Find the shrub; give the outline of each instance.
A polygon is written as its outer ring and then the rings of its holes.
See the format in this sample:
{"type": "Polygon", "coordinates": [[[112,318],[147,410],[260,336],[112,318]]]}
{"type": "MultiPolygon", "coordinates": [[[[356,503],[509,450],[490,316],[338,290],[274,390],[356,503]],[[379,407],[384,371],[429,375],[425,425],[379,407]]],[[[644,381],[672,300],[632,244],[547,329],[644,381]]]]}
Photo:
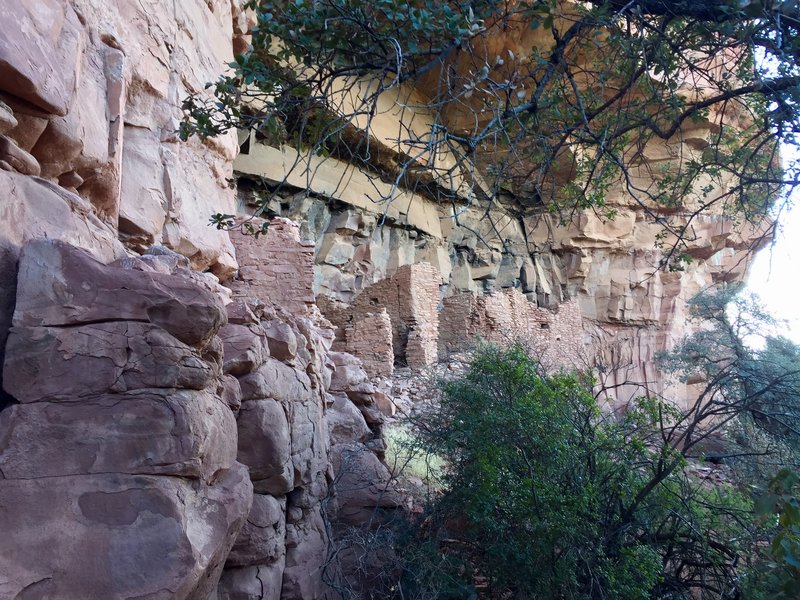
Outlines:
{"type": "Polygon", "coordinates": [[[464,598],[474,595],[539,599],[568,598],[573,599],[720,598],[736,589],[737,565],[753,540],[750,502],[730,487],[710,487],[685,475],[683,456],[661,439],[659,425],[671,408],[644,398],[618,420],[602,415],[594,400],[591,381],[576,374],[547,375],[519,345],[506,350],[483,345],[464,377],[443,385],[440,404],[415,428],[426,450],[447,459],[441,475],[443,493],[434,500],[422,518],[415,537],[401,550],[408,560],[405,579],[401,583],[404,598],[464,598]]]}

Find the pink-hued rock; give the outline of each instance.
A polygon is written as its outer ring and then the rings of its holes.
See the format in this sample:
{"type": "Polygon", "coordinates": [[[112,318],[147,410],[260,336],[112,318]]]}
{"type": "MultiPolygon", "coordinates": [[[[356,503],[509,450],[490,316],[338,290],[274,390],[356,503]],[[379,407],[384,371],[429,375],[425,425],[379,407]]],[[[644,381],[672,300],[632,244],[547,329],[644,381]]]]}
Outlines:
{"type": "Polygon", "coordinates": [[[378,410],[385,416],[390,417],[395,415],[397,411],[397,407],[393,401],[392,398],[377,390],[372,396],[373,401],[378,410]]]}
{"type": "Polygon", "coordinates": [[[226,557],[250,509],[252,490],[245,467],[235,464],[211,485],[179,478],[113,474],[6,480],[0,486],[0,528],[4,533],[0,540],[0,598],[138,598],[199,600],[211,597],[215,589],[226,557]]]}
{"type": "Polygon", "coordinates": [[[6,104],[0,101],[0,135],[4,134],[18,125],[18,122],[14,115],[13,110],[6,104]]]}
{"type": "Polygon", "coordinates": [[[99,259],[109,262],[123,255],[124,251],[114,231],[91,214],[89,206],[77,196],[47,182],[18,174],[0,171],[0,273],[4,274],[0,288],[0,361],[3,356],[8,330],[10,326],[16,298],[16,279],[17,261],[23,245],[29,240],[39,238],[61,239],[84,248],[99,259]]]}
{"type": "Polygon", "coordinates": [[[74,191],[84,183],[84,179],[76,171],[72,170],[59,175],[58,180],[60,186],[68,189],[74,191]]]}
{"type": "Polygon", "coordinates": [[[297,355],[298,351],[298,343],[297,338],[289,325],[278,321],[270,321],[264,323],[263,327],[266,334],[270,353],[272,356],[283,362],[292,362],[297,355]]]}
{"type": "Polygon", "coordinates": [[[219,471],[231,468],[236,459],[236,424],[233,414],[217,397],[204,392],[149,390],[116,395],[84,399],[79,403],[57,403],[43,402],[15,405],[0,413],[0,472],[8,479],[110,473],[169,475],[212,480],[219,471]]]}
{"type": "Polygon", "coordinates": [[[325,397],[316,391],[311,396],[304,400],[293,402],[289,407],[289,420],[292,444],[292,459],[294,470],[294,484],[318,499],[325,497],[328,489],[326,476],[329,466],[327,429],[324,424],[324,415],[325,397]]]}
{"type": "Polygon", "coordinates": [[[8,0],[3,4],[2,42],[0,46],[0,91],[15,96],[49,112],[64,116],[69,108],[68,104],[75,84],[80,42],[80,23],[72,6],[62,0],[8,0]]]}
{"type": "Polygon", "coordinates": [[[225,569],[220,580],[217,592],[217,600],[256,600],[277,599],[281,598],[281,592],[285,558],[271,564],[246,567],[225,569]]]}
{"type": "Polygon", "coordinates": [[[5,390],[21,402],[44,400],[78,401],[83,397],[108,392],[116,393],[145,388],[179,388],[200,390],[210,385],[214,373],[210,364],[202,359],[198,351],[181,342],[158,326],[134,321],[113,321],[72,327],[15,327],[11,330],[6,351],[8,356],[3,368],[3,383],[5,390]]]}
{"type": "Polygon", "coordinates": [[[255,371],[270,356],[267,344],[267,340],[263,330],[260,326],[252,325],[242,325],[229,323],[220,329],[219,335],[224,345],[224,358],[223,371],[227,374],[238,376],[255,371]]]}
{"type": "Polygon", "coordinates": [[[237,378],[231,375],[223,375],[220,379],[220,384],[221,388],[218,392],[222,401],[231,409],[234,414],[238,414],[241,406],[241,387],[237,378]]]}
{"type": "Polygon", "coordinates": [[[286,502],[285,498],[277,498],[268,495],[254,494],[252,506],[246,521],[240,532],[226,562],[226,568],[265,565],[280,563],[285,559],[285,539],[286,531],[285,514],[286,502]]]}
{"type": "Polygon", "coordinates": [[[228,317],[228,322],[241,325],[248,324],[260,324],[260,321],[248,304],[244,300],[238,299],[240,300],[234,300],[226,305],[226,309],[228,317]]]}
{"type": "Polygon", "coordinates": [[[36,158],[18,146],[14,140],[4,135],[0,135],[0,159],[9,165],[16,171],[22,174],[27,175],[38,176],[41,172],[41,168],[36,158]]]}
{"type": "Polygon", "coordinates": [[[369,405],[361,405],[358,407],[367,424],[371,427],[376,427],[382,425],[385,421],[385,417],[382,411],[374,403],[369,405]]]}
{"type": "Polygon", "coordinates": [[[354,387],[367,381],[367,375],[363,368],[360,364],[351,364],[337,365],[335,370],[332,375],[331,386],[331,391],[336,392],[341,392],[353,389],[354,387]]]}
{"type": "Polygon", "coordinates": [[[227,319],[224,307],[216,295],[202,288],[189,278],[109,267],[97,261],[84,251],[60,242],[48,240],[37,240],[28,244],[21,255],[18,276],[18,298],[13,321],[16,326],[63,326],[102,321],[127,320],[149,322],[160,326],[183,342],[192,345],[201,345],[208,342],[227,319]]]}
{"type": "Polygon", "coordinates": [[[8,136],[15,140],[19,147],[30,152],[49,123],[50,119],[48,114],[43,112],[37,111],[26,103],[14,102],[12,98],[6,97],[11,107],[14,111],[14,116],[18,124],[6,133],[8,136]]]}
{"type": "Polygon", "coordinates": [[[149,244],[162,242],[161,233],[167,217],[169,202],[169,192],[165,188],[166,183],[162,169],[152,167],[161,163],[163,151],[157,137],[157,133],[148,129],[127,127],[125,131],[122,166],[122,189],[119,220],[119,226],[122,238],[135,243],[149,244]]]}
{"type": "Polygon", "coordinates": [[[362,361],[357,357],[351,353],[343,352],[329,352],[328,357],[336,367],[348,365],[355,366],[362,366],[362,361]]]}
{"type": "Polygon", "coordinates": [[[373,394],[377,391],[371,382],[363,382],[346,387],[344,391],[350,400],[357,405],[362,406],[369,406],[374,404],[373,394]]]}
{"type": "Polygon", "coordinates": [[[319,506],[303,511],[303,518],[293,523],[288,523],[286,543],[287,552],[280,600],[316,600],[323,597],[324,589],[322,578],[322,566],[325,561],[328,542],[324,523],[319,506]]]}
{"type": "Polygon", "coordinates": [[[278,401],[268,399],[244,401],[237,418],[238,434],[238,460],[249,467],[251,479],[254,483],[254,488],[261,493],[267,493],[278,496],[288,493],[294,486],[294,480],[292,460],[291,435],[286,414],[278,401]]]}
{"type": "Polygon", "coordinates": [[[328,435],[331,445],[355,442],[364,442],[372,434],[361,412],[346,396],[333,396],[333,403],[326,412],[326,423],[328,427],[328,435]]]}
{"type": "Polygon", "coordinates": [[[382,522],[386,512],[394,510],[402,506],[404,498],[394,489],[391,476],[386,466],[370,451],[363,444],[353,443],[336,446],[332,449],[332,462],[336,477],[335,491],[338,509],[336,513],[337,520],[350,525],[378,524],[382,522]]]}
{"type": "Polygon", "coordinates": [[[287,403],[301,402],[309,398],[311,394],[311,382],[305,373],[274,359],[270,358],[256,371],[240,378],[243,400],[247,401],[252,399],[271,398],[287,403]]]}

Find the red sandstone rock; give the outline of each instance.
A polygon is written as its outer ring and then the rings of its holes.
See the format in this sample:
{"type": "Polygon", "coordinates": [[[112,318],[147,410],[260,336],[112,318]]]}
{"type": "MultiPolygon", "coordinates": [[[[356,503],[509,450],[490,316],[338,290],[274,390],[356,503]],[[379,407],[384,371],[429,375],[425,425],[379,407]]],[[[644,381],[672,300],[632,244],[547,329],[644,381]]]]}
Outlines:
{"type": "Polygon", "coordinates": [[[4,135],[0,135],[0,159],[16,171],[24,175],[39,176],[41,171],[40,166],[34,157],[18,146],[14,140],[4,135]]]}
{"type": "Polygon", "coordinates": [[[395,415],[397,411],[397,407],[390,397],[380,391],[376,391],[372,396],[373,401],[380,412],[385,416],[390,417],[395,415]]]}
{"type": "Polygon", "coordinates": [[[166,475],[213,480],[219,472],[231,468],[236,458],[236,424],[232,413],[219,399],[207,392],[148,390],[116,395],[85,398],[81,402],[62,403],[40,402],[14,406],[0,413],[0,468],[6,479],[17,479],[111,473],[166,475]]]}
{"type": "Polygon", "coordinates": [[[264,330],[266,334],[269,347],[270,355],[284,362],[292,362],[297,355],[298,349],[298,343],[297,338],[288,324],[274,321],[264,323],[264,330]]]}
{"type": "Polygon", "coordinates": [[[0,135],[4,134],[18,125],[18,122],[11,108],[0,100],[0,135]]]}
{"type": "Polygon", "coordinates": [[[372,433],[359,410],[348,398],[341,396],[333,396],[333,402],[326,412],[326,422],[328,429],[328,435],[331,445],[344,444],[352,442],[364,442],[372,433]]]}
{"type": "Polygon", "coordinates": [[[287,524],[287,533],[286,544],[287,552],[282,584],[281,600],[300,600],[317,599],[323,597],[322,567],[327,555],[327,538],[323,519],[318,506],[305,512],[299,521],[287,524]]]}
{"type": "Polygon", "coordinates": [[[231,375],[223,375],[220,380],[221,390],[218,392],[221,399],[232,411],[237,416],[241,406],[241,387],[237,378],[231,375]]]}
{"type": "Polygon", "coordinates": [[[117,393],[146,388],[179,388],[200,390],[210,385],[214,373],[211,366],[200,355],[198,351],[178,340],[161,328],[151,324],[132,321],[114,321],[73,327],[13,327],[7,345],[8,357],[4,364],[3,387],[20,402],[32,402],[41,400],[74,402],[84,397],[109,392],[117,393]]]}
{"type": "Polygon", "coordinates": [[[348,352],[329,352],[329,358],[336,367],[348,365],[357,366],[362,366],[362,362],[360,358],[348,352]]]}
{"type": "Polygon", "coordinates": [[[112,474],[4,480],[0,488],[0,529],[5,533],[0,540],[0,597],[119,598],[148,596],[155,599],[207,599],[213,594],[225,560],[249,510],[252,499],[251,486],[244,467],[236,464],[210,485],[178,478],[112,474]]]}
{"type": "Polygon", "coordinates": [[[301,402],[309,398],[311,394],[311,383],[306,373],[302,372],[275,359],[270,358],[254,372],[240,378],[243,400],[248,401],[254,399],[270,398],[282,401],[288,405],[295,402],[301,402]]]}
{"type": "Polygon", "coordinates": [[[239,533],[226,563],[226,568],[265,565],[280,563],[285,559],[285,498],[279,499],[269,495],[255,494],[253,498],[253,503],[246,521],[239,533]]]}
{"type": "Polygon", "coordinates": [[[331,386],[331,391],[336,392],[345,392],[354,389],[354,387],[367,381],[367,374],[360,365],[351,364],[338,366],[332,375],[331,386]]]}
{"type": "Polygon", "coordinates": [[[261,493],[267,493],[278,496],[288,493],[293,487],[294,478],[291,454],[291,434],[285,411],[276,400],[262,400],[250,400],[242,404],[237,420],[238,430],[238,460],[248,466],[255,490],[261,493]]]}
{"type": "Polygon", "coordinates": [[[335,489],[338,509],[336,513],[336,520],[352,525],[380,524],[385,516],[385,511],[399,508],[402,504],[402,497],[392,486],[390,473],[384,464],[362,444],[353,443],[335,446],[332,453],[332,460],[337,479],[337,484],[335,489]]]}
{"type": "Polygon", "coordinates": [[[226,305],[226,310],[229,323],[244,325],[245,324],[261,324],[259,319],[244,300],[235,300],[226,305]]]}
{"type": "Polygon", "coordinates": [[[272,564],[238,568],[226,568],[221,577],[218,589],[218,600],[253,600],[276,599],[281,598],[282,583],[285,558],[272,564]]]}
{"type": "Polygon", "coordinates": [[[109,268],[96,261],[86,252],[56,241],[32,241],[24,250],[21,257],[18,278],[18,300],[14,315],[14,324],[18,326],[62,326],[103,321],[125,320],[149,322],[160,326],[183,342],[192,345],[201,345],[208,342],[226,320],[224,308],[216,295],[199,287],[191,279],[162,274],[109,268]]]}
{"type": "Polygon", "coordinates": [[[269,356],[269,350],[267,346],[267,340],[263,330],[260,326],[231,324],[229,323],[220,329],[219,335],[224,345],[224,360],[223,371],[227,374],[238,376],[255,371],[269,356]]]}

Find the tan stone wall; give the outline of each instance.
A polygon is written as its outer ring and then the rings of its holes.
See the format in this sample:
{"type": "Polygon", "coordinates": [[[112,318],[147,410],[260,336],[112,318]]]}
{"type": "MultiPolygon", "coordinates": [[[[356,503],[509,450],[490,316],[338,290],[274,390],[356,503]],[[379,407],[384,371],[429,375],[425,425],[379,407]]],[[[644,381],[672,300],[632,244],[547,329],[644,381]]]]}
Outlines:
{"type": "Polygon", "coordinates": [[[240,267],[238,277],[229,284],[235,297],[254,297],[279,305],[296,314],[303,314],[314,304],[313,283],[314,245],[300,241],[298,224],[286,219],[276,218],[270,224],[267,233],[257,238],[237,232],[230,232],[240,267]]]}
{"type": "Polygon", "coordinates": [[[367,288],[349,305],[321,296],[318,302],[323,313],[337,328],[337,347],[361,358],[369,372],[377,374],[392,373],[378,370],[385,358],[377,358],[377,347],[384,357],[392,347],[395,358],[414,368],[426,367],[439,359],[446,360],[451,353],[464,351],[474,346],[478,338],[502,345],[520,341],[540,356],[543,363],[550,368],[586,368],[589,362],[584,345],[583,321],[579,304],[574,300],[563,303],[555,310],[538,307],[518,289],[509,289],[479,296],[469,292],[461,292],[444,299],[439,311],[439,272],[427,263],[401,267],[395,275],[367,288]],[[376,328],[378,320],[391,323],[391,331],[376,328]]]}
{"type": "Polygon", "coordinates": [[[438,270],[427,262],[400,267],[394,275],[363,290],[347,307],[340,303],[320,300],[320,308],[329,320],[338,328],[337,337],[341,340],[349,324],[360,320],[384,309],[392,324],[392,345],[395,358],[415,368],[419,368],[432,364],[437,359],[439,286],[441,282],[441,276],[438,270]]]}
{"type": "Polygon", "coordinates": [[[556,311],[538,307],[517,289],[507,289],[497,293],[477,296],[468,292],[460,293],[445,299],[439,325],[439,357],[444,359],[451,353],[466,350],[479,339],[503,345],[518,341],[529,346],[532,351],[539,355],[543,363],[550,368],[572,368],[584,366],[584,337],[581,311],[577,302],[573,300],[561,304],[556,311]]]}

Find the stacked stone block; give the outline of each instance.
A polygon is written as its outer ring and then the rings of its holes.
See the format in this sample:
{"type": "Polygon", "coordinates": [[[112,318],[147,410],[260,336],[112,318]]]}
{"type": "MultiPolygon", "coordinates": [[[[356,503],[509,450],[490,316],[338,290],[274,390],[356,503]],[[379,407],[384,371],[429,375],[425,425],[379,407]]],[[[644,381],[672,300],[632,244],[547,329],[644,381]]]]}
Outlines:
{"type": "Polygon", "coordinates": [[[227,318],[213,281],[189,270],[185,258],[166,252],[102,265],[84,251],[61,242],[41,240],[29,243],[21,254],[14,316],[4,366],[3,388],[17,403],[0,413],[0,526],[5,533],[0,543],[0,597],[118,598],[137,597],[207,598],[214,592],[229,550],[250,509],[252,489],[245,467],[236,461],[236,424],[234,414],[221,397],[222,344],[216,334],[227,318]]]}

